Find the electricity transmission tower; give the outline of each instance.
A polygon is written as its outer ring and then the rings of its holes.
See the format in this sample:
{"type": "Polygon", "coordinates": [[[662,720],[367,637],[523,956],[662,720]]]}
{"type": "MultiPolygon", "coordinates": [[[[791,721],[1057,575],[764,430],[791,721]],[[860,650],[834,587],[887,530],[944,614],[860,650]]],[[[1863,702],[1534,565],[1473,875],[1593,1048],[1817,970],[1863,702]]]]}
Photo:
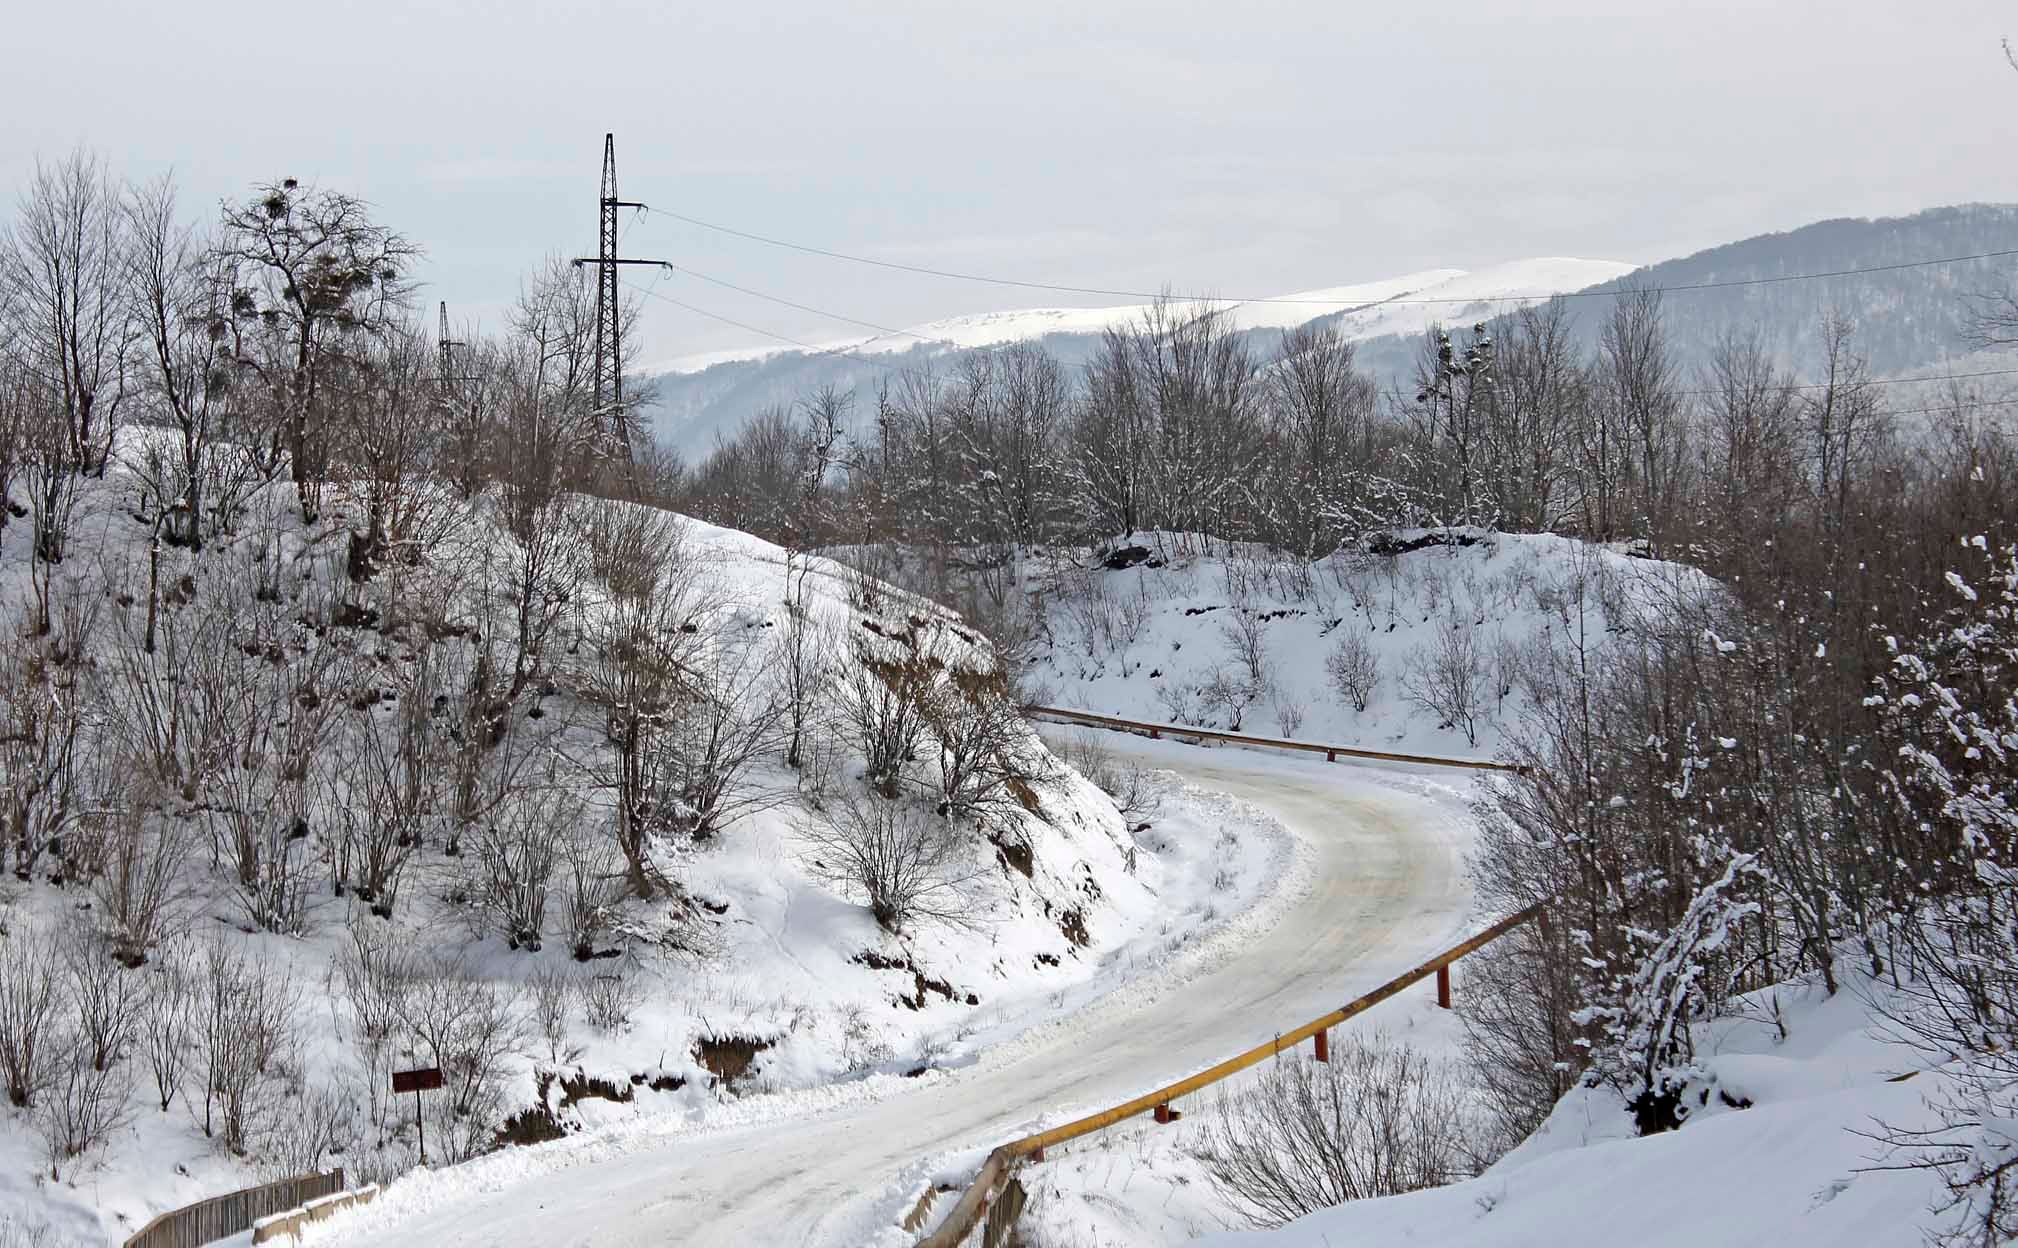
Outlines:
{"type": "Polygon", "coordinates": [[[468,367],[467,342],[451,338],[449,317],[446,301],[439,303],[439,321],[438,348],[440,356],[438,379],[445,393],[453,395],[457,387],[475,380],[473,376],[457,370],[457,354],[463,353],[462,365],[468,367]]]}
{"type": "Polygon", "coordinates": [[[629,414],[624,405],[622,366],[622,313],[618,278],[621,265],[641,265],[673,269],[669,263],[659,260],[618,257],[618,209],[625,208],[647,210],[647,204],[619,199],[613,135],[606,132],[600,198],[600,246],[597,258],[575,258],[574,266],[596,265],[597,283],[593,402],[605,454],[630,460],[632,452],[629,414]]]}

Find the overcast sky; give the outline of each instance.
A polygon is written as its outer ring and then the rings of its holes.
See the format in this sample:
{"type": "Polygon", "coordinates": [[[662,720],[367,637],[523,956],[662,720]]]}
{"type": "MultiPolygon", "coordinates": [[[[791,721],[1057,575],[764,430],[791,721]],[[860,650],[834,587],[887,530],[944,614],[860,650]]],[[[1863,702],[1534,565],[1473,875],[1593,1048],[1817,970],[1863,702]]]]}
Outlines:
{"type": "MultiPolygon", "coordinates": [[[[624,197],[756,232],[908,263],[1091,286],[1259,295],[1543,254],[1648,261],[1829,216],[1894,214],[1965,200],[2018,201],[2018,80],[1997,42],[2018,32],[2018,5],[1984,0],[1663,0],[1645,3],[1216,3],[1021,0],[991,7],[957,3],[438,3],[217,4],[201,0],[32,0],[0,16],[0,189],[21,187],[36,161],[85,142],[135,177],[173,166],[194,213],[262,178],[300,176],[362,196],[426,250],[427,296],[491,324],[542,253],[592,250],[602,133],[615,131],[624,197]]],[[[958,313],[1078,300],[880,271],[723,237],[653,214],[630,226],[624,248],[837,313],[900,326],[958,313]]],[[[776,334],[823,340],[859,330],[677,276],[659,291],[776,334]]],[[[654,301],[644,318],[650,359],[765,341],[756,335],[654,301]]]]}

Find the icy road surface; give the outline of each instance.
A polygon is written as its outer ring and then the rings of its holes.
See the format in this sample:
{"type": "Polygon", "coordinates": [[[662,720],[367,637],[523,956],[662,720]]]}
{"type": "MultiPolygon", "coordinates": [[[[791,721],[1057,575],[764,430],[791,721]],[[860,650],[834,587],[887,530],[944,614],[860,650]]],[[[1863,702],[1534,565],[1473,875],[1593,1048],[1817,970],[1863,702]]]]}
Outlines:
{"type": "Polygon", "coordinates": [[[1472,835],[1458,792],[1471,784],[1467,772],[1431,776],[1109,735],[1102,744],[1265,808],[1308,845],[1310,872],[1277,907],[1280,916],[1263,930],[1239,932],[1235,947],[1199,951],[1209,969],[1186,976],[1185,960],[1159,974],[1167,983],[1146,992],[1125,992],[966,1067],[929,1080],[905,1081],[881,1099],[848,1100],[753,1125],[701,1130],[488,1190],[459,1191],[444,1182],[439,1199],[389,1225],[369,1215],[352,1227],[336,1221],[315,1242],[442,1248],[813,1245],[908,1242],[893,1226],[896,1211],[919,1193],[901,1186],[922,1160],[1023,1135],[1038,1115],[1090,1112],[1192,1072],[1339,1005],[1464,936],[1470,902],[1460,863],[1472,835]]]}

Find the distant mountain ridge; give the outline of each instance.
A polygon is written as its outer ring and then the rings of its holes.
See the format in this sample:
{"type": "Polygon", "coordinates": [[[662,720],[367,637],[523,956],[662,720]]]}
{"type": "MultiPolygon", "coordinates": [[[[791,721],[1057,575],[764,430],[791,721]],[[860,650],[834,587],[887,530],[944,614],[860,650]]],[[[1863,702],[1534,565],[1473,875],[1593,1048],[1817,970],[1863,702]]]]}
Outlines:
{"type": "MultiPolygon", "coordinates": [[[[1827,220],[1789,231],[1765,234],[1640,268],[1622,262],[1554,257],[1514,261],[1473,271],[1447,268],[1282,296],[1278,300],[1223,304],[1232,319],[1265,350],[1280,330],[1313,321],[1335,323],[1358,343],[1361,366],[1385,385],[1411,369],[1422,333],[1433,324],[1471,324],[1557,293],[1590,292],[1570,301],[1577,332],[1594,343],[1607,301],[1596,296],[1634,284],[1667,288],[1726,282],[1760,283],[1665,294],[1664,317],[1679,360],[1687,368],[1702,360],[1726,327],[1756,328],[1783,365],[1803,374],[1818,354],[1822,319],[1833,309],[1858,325],[1857,346],[1877,375],[1899,374],[1966,355],[1971,296],[2010,289],[2018,256],[1796,281],[1761,281],[2018,249],[2018,205],[1972,204],[1932,209],[1906,217],[1827,220]],[[1333,310],[1318,301],[1348,301],[1352,306],[1333,310]]],[[[889,335],[834,342],[818,353],[793,349],[720,352],[668,362],[656,369],[660,395],[649,417],[660,437],[696,458],[758,411],[830,383],[858,394],[857,413],[873,411],[876,387],[897,368],[950,369],[967,353],[1017,341],[1037,341],[1068,365],[1084,362],[1108,327],[1140,317],[1143,306],[1015,309],[950,318],[889,335]]]]}

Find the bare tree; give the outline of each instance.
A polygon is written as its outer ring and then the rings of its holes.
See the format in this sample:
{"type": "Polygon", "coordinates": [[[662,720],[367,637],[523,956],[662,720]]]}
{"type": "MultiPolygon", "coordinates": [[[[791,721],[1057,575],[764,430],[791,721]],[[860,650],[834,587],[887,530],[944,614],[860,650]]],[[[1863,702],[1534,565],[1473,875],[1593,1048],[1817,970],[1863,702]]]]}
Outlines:
{"type": "Polygon", "coordinates": [[[127,398],[134,337],[127,296],[127,236],[118,187],[99,157],[81,148],[54,165],[39,164],[22,201],[16,236],[16,264],[24,318],[34,327],[28,338],[30,366],[58,405],[46,455],[73,473],[102,473],[116,430],[119,410],[127,398]]]}
{"type": "Polygon", "coordinates": [[[161,524],[169,541],[200,551],[207,534],[227,530],[245,487],[257,478],[252,461],[224,439],[245,432],[236,427],[235,383],[239,369],[239,328],[229,314],[230,285],[192,229],[178,219],[175,186],[166,174],[156,182],[128,191],[123,208],[131,245],[126,256],[128,295],[139,341],[134,384],[144,417],[165,424],[175,435],[174,451],[157,471],[152,455],[142,454],[133,466],[151,481],[161,524]]]}
{"type": "Polygon", "coordinates": [[[305,520],[319,514],[330,446],[323,390],[335,366],[365,338],[386,331],[404,307],[413,287],[407,273],[420,254],[419,247],[372,219],[370,206],[356,197],[287,180],[258,185],[245,201],[224,206],[217,256],[233,273],[232,313],[249,334],[255,324],[273,340],[272,365],[281,375],[264,378],[281,398],[275,440],[290,462],[305,520]]]}

